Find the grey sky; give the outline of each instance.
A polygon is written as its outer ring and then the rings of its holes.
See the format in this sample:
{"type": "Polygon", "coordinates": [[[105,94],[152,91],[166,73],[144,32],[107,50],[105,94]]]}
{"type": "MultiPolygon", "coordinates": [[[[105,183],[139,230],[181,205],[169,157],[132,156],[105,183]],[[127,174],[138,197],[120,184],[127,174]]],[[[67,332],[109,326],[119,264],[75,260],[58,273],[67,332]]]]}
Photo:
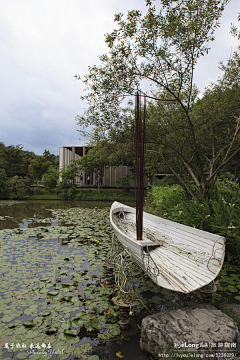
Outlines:
{"type": "MultiPolygon", "coordinates": [[[[80,99],[84,88],[81,82],[73,80],[75,74],[83,76],[88,72],[88,66],[99,63],[98,55],[106,52],[107,48],[104,42],[104,34],[114,29],[114,14],[120,12],[126,13],[128,9],[139,9],[145,11],[145,0],[139,0],[68,0],[43,0],[39,1],[25,0],[10,0],[1,2],[0,23],[0,72],[1,91],[0,104],[1,109],[0,120],[0,140],[7,145],[23,144],[25,150],[33,151],[37,154],[42,154],[45,148],[56,155],[60,146],[80,143],[75,116],[83,114],[84,105],[80,99]]],[[[231,21],[237,25],[237,12],[240,12],[239,0],[232,0],[226,8],[221,21],[221,26],[215,33],[216,39],[208,55],[200,59],[196,69],[194,81],[202,92],[210,81],[216,81],[221,74],[218,68],[218,61],[227,60],[239,43],[229,33],[231,21]]]]}

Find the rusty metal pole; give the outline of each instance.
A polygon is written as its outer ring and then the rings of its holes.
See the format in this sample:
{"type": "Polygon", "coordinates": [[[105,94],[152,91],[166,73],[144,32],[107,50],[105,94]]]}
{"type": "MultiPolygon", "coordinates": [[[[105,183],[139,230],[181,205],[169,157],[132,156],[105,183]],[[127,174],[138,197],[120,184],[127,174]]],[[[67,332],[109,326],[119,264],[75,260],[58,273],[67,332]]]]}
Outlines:
{"type": "Polygon", "coordinates": [[[139,93],[137,90],[135,97],[135,157],[135,188],[136,210],[136,226],[137,240],[142,240],[143,234],[143,209],[144,187],[144,178],[143,180],[144,172],[144,159],[145,137],[145,129],[146,107],[146,96],[144,99],[144,109],[143,120],[142,118],[141,105],[139,93]]]}

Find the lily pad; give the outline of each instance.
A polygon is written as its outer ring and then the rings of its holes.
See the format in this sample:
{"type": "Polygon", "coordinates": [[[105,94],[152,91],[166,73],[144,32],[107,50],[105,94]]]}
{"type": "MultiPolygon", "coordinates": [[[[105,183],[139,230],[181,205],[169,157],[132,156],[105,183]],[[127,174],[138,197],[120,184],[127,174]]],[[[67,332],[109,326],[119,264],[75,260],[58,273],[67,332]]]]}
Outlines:
{"type": "Polygon", "coordinates": [[[99,320],[100,319],[94,318],[90,320],[90,325],[95,329],[100,329],[102,326],[99,320]]]}
{"type": "Polygon", "coordinates": [[[35,324],[33,320],[27,320],[26,323],[25,321],[23,325],[26,327],[33,327],[35,324]]]}
{"type": "Polygon", "coordinates": [[[28,331],[24,334],[25,338],[29,339],[33,339],[33,338],[37,337],[38,333],[37,331],[32,331],[30,330],[28,331]]]}
{"type": "Polygon", "coordinates": [[[38,316],[46,317],[47,316],[51,314],[51,311],[47,310],[44,311],[39,313],[38,316]]]}
{"type": "Polygon", "coordinates": [[[59,275],[67,275],[68,273],[69,272],[65,270],[61,270],[59,273],[59,275]]]}
{"type": "Polygon", "coordinates": [[[14,328],[18,326],[21,326],[22,324],[21,320],[17,320],[9,324],[8,325],[9,328],[14,328]]]}
{"type": "Polygon", "coordinates": [[[92,350],[92,346],[88,343],[86,344],[84,344],[80,346],[80,349],[82,353],[86,353],[92,350]]]}
{"type": "Polygon", "coordinates": [[[238,288],[237,290],[236,287],[231,285],[228,285],[227,288],[229,291],[234,292],[238,292],[238,288]]]}
{"type": "Polygon", "coordinates": [[[70,301],[75,304],[79,304],[77,305],[81,304],[80,300],[79,300],[78,296],[74,296],[70,298],[72,299],[70,301]]]}
{"type": "Polygon", "coordinates": [[[78,331],[74,329],[72,329],[64,331],[64,334],[75,336],[79,335],[78,334],[78,331]]]}
{"type": "Polygon", "coordinates": [[[56,291],[52,291],[47,294],[50,296],[55,296],[59,294],[60,293],[56,291]]]}
{"type": "Polygon", "coordinates": [[[61,328],[65,330],[67,330],[71,328],[72,324],[73,323],[69,320],[67,321],[62,323],[61,328]]]}
{"type": "Polygon", "coordinates": [[[82,316],[86,313],[83,311],[78,312],[80,313],[75,314],[75,315],[73,319],[73,320],[77,320],[82,318],[82,316]]]}
{"type": "Polygon", "coordinates": [[[26,352],[21,352],[15,356],[17,357],[15,358],[20,359],[26,359],[28,357],[28,353],[26,352]]]}
{"type": "Polygon", "coordinates": [[[59,327],[51,326],[48,330],[49,333],[56,333],[57,332],[59,327]]]}

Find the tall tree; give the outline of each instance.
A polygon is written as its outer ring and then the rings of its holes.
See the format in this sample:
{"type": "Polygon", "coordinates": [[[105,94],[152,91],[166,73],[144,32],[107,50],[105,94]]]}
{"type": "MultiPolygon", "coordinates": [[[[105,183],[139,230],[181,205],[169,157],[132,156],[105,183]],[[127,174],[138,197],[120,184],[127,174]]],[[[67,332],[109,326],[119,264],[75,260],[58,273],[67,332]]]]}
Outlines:
{"type": "Polygon", "coordinates": [[[43,185],[50,188],[50,191],[56,187],[59,177],[59,171],[54,166],[50,166],[47,171],[43,176],[43,185]]]}
{"type": "Polygon", "coordinates": [[[6,146],[2,141],[0,144],[0,168],[1,168],[5,169],[8,176],[27,176],[28,174],[28,166],[31,160],[32,159],[36,157],[36,155],[32,152],[23,150],[23,146],[21,144],[14,146],[15,145],[6,146]]]}
{"type": "Polygon", "coordinates": [[[83,80],[89,93],[82,97],[89,105],[83,117],[78,117],[78,123],[82,126],[94,125],[103,131],[109,131],[114,127],[118,127],[124,115],[120,106],[125,95],[133,95],[135,90],[140,88],[144,81],[152,85],[147,97],[160,104],[161,112],[161,120],[158,124],[164,132],[162,134],[162,139],[158,139],[160,156],[191,195],[195,198],[199,195],[204,199],[212,187],[221,169],[240,149],[232,149],[238,137],[239,127],[238,121],[227,148],[223,147],[219,151],[224,154],[221,165],[215,162],[216,167],[212,170],[212,174],[205,169],[205,155],[202,151],[202,145],[199,135],[199,130],[201,122],[194,109],[194,105],[197,99],[197,91],[193,81],[194,70],[199,57],[205,55],[210,49],[209,43],[214,40],[214,31],[219,25],[220,17],[228,0],[161,0],[161,10],[157,11],[152,0],[146,0],[147,12],[144,16],[139,10],[129,11],[125,19],[122,13],[115,15],[115,21],[119,26],[112,33],[106,35],[106,42],[109,48],[109,53],[100,57],[101,65],[89,67],[89,73],[83,80]],[[185,181],[172,165],[166,152],[170,152],[183,166],[196,185],[197,193],[192,191],[185,181]],[[183,145],[187,140],[191,145],[191,149],[185,150],[183,145]],[[180,132],[183,141],[179,143],[178,138],[180,132]],[[170,128],[175,132],[169,132],[170,128]]]}
{"type": "Polygon", "coordinates": [[[9,184],[7,180],[7,177],[5,169],[1,168],[0,169],[0,199],[7,199],[10,193],[10,188],[9,184]]]}

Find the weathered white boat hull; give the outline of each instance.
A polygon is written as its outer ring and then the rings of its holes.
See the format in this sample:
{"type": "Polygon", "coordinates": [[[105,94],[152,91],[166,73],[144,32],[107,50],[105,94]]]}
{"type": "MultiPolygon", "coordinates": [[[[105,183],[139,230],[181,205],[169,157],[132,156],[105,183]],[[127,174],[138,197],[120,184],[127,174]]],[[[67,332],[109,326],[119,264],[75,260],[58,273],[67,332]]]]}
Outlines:
{"type": "Polygon", "coordinates": [[[143,240],[139,241],[136,240],[135,209],[117,202],[113,202],[110,212],[110,220],[115,234],[126,250],[133,259],[150,277],[159,286],[172,290],[187,293],[191,292],[205,286],[215,279],[222,267],[225,253],[225,238],[220,236],[173,222],[147,213],[143,213],[143,240]]]}

